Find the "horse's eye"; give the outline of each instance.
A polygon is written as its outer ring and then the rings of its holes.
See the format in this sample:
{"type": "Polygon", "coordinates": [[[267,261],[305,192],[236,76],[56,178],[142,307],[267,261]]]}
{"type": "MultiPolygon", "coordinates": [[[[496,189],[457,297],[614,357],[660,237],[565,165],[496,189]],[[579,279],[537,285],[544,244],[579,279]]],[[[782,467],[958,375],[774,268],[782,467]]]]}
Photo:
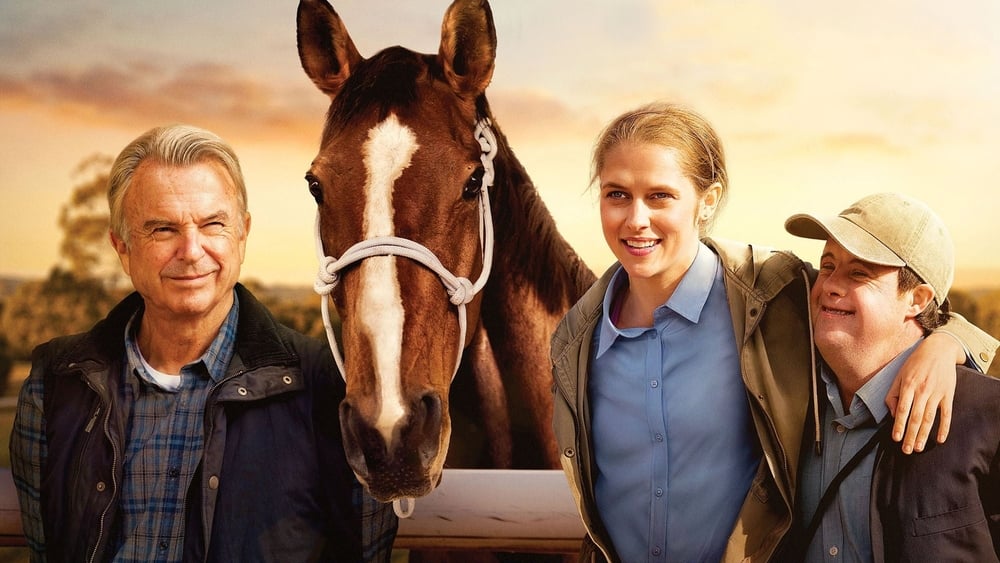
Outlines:
{"type": "Polygon", "coordinates": [[[306,179],[308,186],[309,191],[318,205],[323,203],[323,193],[322,188],[318,180],[310,175],[306,175],[306,179]]]}
{"type": "Polygon", "coordinates": [[[462,197],[468,200],[478,197],[482,189],[483,177],[485,173],[484,169],[480,166],[474,171],[467,181],[464,187],[462,197]]]}

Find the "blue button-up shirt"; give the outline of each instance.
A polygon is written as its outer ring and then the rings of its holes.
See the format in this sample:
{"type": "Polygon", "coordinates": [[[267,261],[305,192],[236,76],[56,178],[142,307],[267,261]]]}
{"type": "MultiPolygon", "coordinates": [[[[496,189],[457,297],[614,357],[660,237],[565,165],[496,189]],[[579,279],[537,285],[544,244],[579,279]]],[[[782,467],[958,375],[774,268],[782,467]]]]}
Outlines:
{"type": "Polygon", "coordinates": [[[130,431],[125,453],[121,503],[123,514],[122,538],[114,562],[180,562],[183,554],[185,523],[185,505],[188,488],[202,458],[204,406],[212,384],[222,379],[234,354],[239,305],[234,293],[234,303],[218,334],[201,358],[183,367],[180,374],[180,388],[169,391],[157,384],[139,350],[136,339],[141,312],[135,315],[126,329],[126,401],[131,401],[130,431]]]}
{"type": "MultiPolygon", "coordinates": [[[[854,395],[848,412],[844,412],[836,379],[824,364],[820,371],[826,390],[822,416],[822,455],[818,456],[810,452],[804,454],[800,468],[800,509],[803,522],[808,522],[813,516],[821,498],[834,477],[876,432],[878,426],[889,414],[885,398],[900,368],[915,348],[915,345],[899,355],[867,381],[854,395]]],[[[838,563],[867,562],[873,558],[870,534],[870,516],[871,484],[877,448],[869,452],[840,485],[836,496],[827,509],[807,551],[806,562],[821,562],[834,561],[838,563]]]]}
{"type": "Polygon", "coordinates": [[[595,332],[595,357],[592,362],[589,391],[597,473],[595,491],[598,510],[622,561],[719,561],[762,457],[751,420],[719,258],[702,244],[696,258],[668,301],[655,310],[653,327],[617,329],[611,319],[612,302],[629,281],[622,269],[614,276],[604,300],[603,318],[595,332]]]}

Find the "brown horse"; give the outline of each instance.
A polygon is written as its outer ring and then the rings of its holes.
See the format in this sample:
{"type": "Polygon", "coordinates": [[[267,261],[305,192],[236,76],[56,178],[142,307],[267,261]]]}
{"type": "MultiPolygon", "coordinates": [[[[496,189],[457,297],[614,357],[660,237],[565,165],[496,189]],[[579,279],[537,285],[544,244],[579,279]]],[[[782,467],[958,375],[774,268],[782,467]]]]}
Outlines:
{"type": "Polygon", "coordinates": [[[426,495],[438,484],[447,454],[448,465],[513,468],[556,468],[558,457],[551,427],[551,378],[548,341],[556,323],[595,278],[554,227],[554,221],[496,124],[484,94],[494,69],[496,36],[490,8],[485,0],[455,0],[444,17],[439,54],[430,56],[394,46],[366,59],[359,54],[340,17],[325,0],[301,0],[297,13],[298,47],[302,66],[317,87],[331,98],[319,152],[305,178],[318,205],[317,228],[321,267],[317,290],[330,296],[342,322],[341,346],[329,335],[348,388],[340,413],[344,443],[350,465],[375,498],[386,500],[426,495]]]}

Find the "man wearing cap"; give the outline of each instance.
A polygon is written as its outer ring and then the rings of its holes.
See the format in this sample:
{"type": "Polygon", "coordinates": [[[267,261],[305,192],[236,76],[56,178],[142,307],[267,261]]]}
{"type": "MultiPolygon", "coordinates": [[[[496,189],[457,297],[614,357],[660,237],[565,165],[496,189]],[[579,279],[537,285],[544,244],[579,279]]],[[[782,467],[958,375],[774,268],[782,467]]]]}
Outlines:
{"type": "Polygon", "coordinates": [[[807,436],[817,436],[816,447],[804,447],[800,463],[796,521],[783,558],[790,561],[997,561],[1000,544],[1000,382],[965,367],[958,366],[951,435],[946,444],[930,443],[924,453],[906,456],[888,440],[891,416],[882,400],[899,368],[916,345],[931,330],[946,323],[949,306],[946,297],[954,277],[954,254],[951,239],[941,220],[923,203],[897,194],[885,193],[863,198],[833,218],[798,214],[786,220],[786,229],[793,235],[826,241],[811,298],[815,345],[822,357],[814,402],[820,422],[818,429],[806,428],[807,436]]]}

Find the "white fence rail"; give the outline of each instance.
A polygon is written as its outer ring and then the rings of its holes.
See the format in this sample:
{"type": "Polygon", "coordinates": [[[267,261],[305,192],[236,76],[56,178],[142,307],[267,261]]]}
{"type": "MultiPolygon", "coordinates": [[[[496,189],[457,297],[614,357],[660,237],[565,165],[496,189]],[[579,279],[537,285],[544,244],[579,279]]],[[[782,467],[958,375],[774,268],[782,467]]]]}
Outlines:
{"type": "MultiPolygon", "coordinates": [[[[445,470],[441,485],[429,495],[416,500],[415,509],[409,518],[401,519],[395,547],[400,549],[508,551],[538,553],[577,553],[584,531],[562,471],[527,470],[445,470]]],[[[0,546],[25,546],[16,494],[9,468],[0,470],[0,546]]]]}
{"type": "Polygon", "coordinates": [[[574,553],[578,551],[585,532],[563,473],[558,470],[480,470],[446,469],[439,487],[427,496],[416,500],[415,509],[409,518],[401,519],[395,547],[413,549],[469,549],[499,551],[574,553]]]}

